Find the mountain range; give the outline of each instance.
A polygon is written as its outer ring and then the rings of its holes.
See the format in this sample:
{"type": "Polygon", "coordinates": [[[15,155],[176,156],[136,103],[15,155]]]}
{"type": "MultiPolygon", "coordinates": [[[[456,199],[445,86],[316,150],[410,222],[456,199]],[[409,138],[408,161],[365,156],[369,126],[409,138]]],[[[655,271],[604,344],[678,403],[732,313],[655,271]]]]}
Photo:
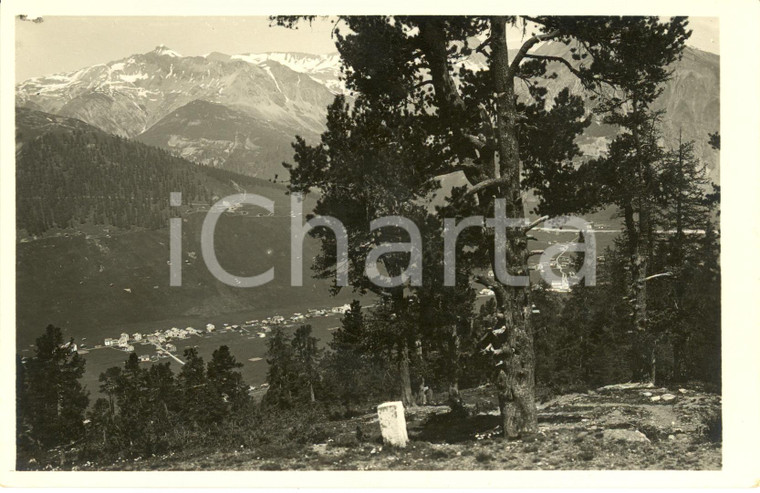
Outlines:
{"type": "Polygon", "coordinates": [[[281,162],[292,155],[290,145],[296,133],[313,142],[323,132],[326,107],[341,88],[338,78],[339,64],[337,56],[273,53],[261,55],[226,55],[214,52],[205,56],[183,57],[167,47],[159,46],[153,51],[67,73],[35,78],[20,83],[16,89],[17,106],[82,120],[106,132],[139,140],[165,148],[175,154],[199,163],[242,171],[250,175],[271,178],[282,171],[281,162]]]}
{"type": "MultiPolygon", "coordinates": [[[[291,142],[296,134],[315,143],[325,128],[326,108],[336,94],[347,93],[341,77],[340,57],[336,54],[272,53],[232,55],[215,52],[202,56],[183,56],[163,45],[154,50],[72,72],[33,78],[16,85],[16,102],[18,106],[82,120],[104,131],[162,148],[191,161],[268,179],[288,177],[281,162],[292,160],[291,142]]],[[[666,84],[654,108],[666,110],[663,127],[666,144],[673,147],[680,135],[685,140],[694,140],[697,154],[706,164],[712,180],[719,183],[718,155],[707,143],[708,134],[719,130],[719,57],[687,46],[681,60],[673,66],[673,77],[666,84]]],[[[587,155],[600,155],[617,130],[595,122],[578,142],[587,155]]],[[[588,109],[596,105],[567,68],[556,62],[550,65],[558,76],[547,82],[550,97],[566,86],[586,98],[588,109]]],[[[570,46],[557,42],[544,42],[535,53],[568,57],[570,46]]],[[[462,63],[475,70],[485,68],[485,56],[476,53],[462,63]]]]}

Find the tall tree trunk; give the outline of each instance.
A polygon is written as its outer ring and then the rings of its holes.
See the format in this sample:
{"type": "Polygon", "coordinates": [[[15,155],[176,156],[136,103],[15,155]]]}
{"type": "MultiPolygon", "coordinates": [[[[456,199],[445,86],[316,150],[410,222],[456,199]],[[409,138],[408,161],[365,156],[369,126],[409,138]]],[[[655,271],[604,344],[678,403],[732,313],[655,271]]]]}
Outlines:
{"type": "MultiPolygon", "coordinates": [[[[684,150],[681,131],[679,129],[678,168],[676,198],[675,236],[673,258],[674,269],[682,273],[682,268],[685,255],[684,248],[685,241],[684,234],[684,214],[683,189],[689,186],[685,183],[687,179],[684,172],[684,150]]],[[[685,315],[683,308],[684,298],[684,286],[681,275],[674,282],[676,309],[676,318],[674,326],[671,330],[671,339],[673,350],[673,381],[680,382],[685,380],[684,359],[686,339],[684,331],[683,322],[685,315]]]]}
{"type": "MultiPolygon", "coordinates": [[[[530,307],[528,287],[507,286],[499,308],[504,316],[506,335],[499,350],[501,354],[497,383],[504,435],[508,438],[515,438],[524,433],[533,433],[537,431],[537,412],[535,404],[535,362],[532,333],[529,322],[530,307]]],[[[501,191],[507,202],[507,215],[511,218],[525,218],[520,182],[520,162],[516,132],[517,111],[515,106],[514,79],[510,76],[506,37],[506,19],[501,16],[491,19],[491,66],[497,97],[497,114],[496,133],[500,167],[493,172],[505,179],[501,191]]],[[[509,235],[506,251],[507,263],[513,270],[515,275],[528,275],[528,261],[527,241],[524,235],[509,235]]]]}
{"type": "Polygon", "coordinates": [[[399,361],[398,365],[401,400],[405,408],[416,406],[412,389],[410,373],[410,363],[408,346],[404,337],[399,346],[399,361]]]}
{"type": "MultiPolygon", "coordinates": [[[[515,106],[514,77],[510,72],[506,38],[506,17],[492,17],[491,22],[491,40],[490,71],[493,77],[496,96],[496,129],[485,111],[481,111],[481,129],[486,139],[485,143],[478,137],[470,139],[458,132],[462,141],[479,141],[471,155],[478,166],[467,166],[464,171],[469,181],[474,185],[491,178],[502,179],[499,187],[477,193],[480,205],[493,204],[493,198],[506,198],[507,214],[509,218],[525,218],[520,183],[520,163],[516,130],[517,111],[515,106]]],[[[501,334],[497,342],[500,359],[497,364],[500,407],[505,435],[514,438],[525,432],[535,432],[537,428],[537,414],[535,406],[534,359],[533,338],[528,319],[530,312],[527,287],[505,287],[497,282],[491,286],[497,293],[497,306],[507,324],[507,332],[501,334]]],[[[436,99],[443,118],[453,120],[464,116],[466,104],[458,93],[449,69],[446,36],[442,21],[432,15],[420,21],[421,46],[429,66],[436,99]]],[[[515,275],[527,275],[527,241],[524,235],[509,238],[507,248],[507,264],[515,275]]]]}
{"type": "Polygon", "coordinates": [[[459,390],[459,379],[461,370],[460,361],[460,339],[456,324],[452,326],[451,335],[449,342],[450,363],[451,367],[449,371],[448,402],[452,412],[464,413],[466,409],[459,390]]]}
{"type": "MultiPolygon", "coordinates": [[[[641,141],[642,124],[638,123],[630,129],[634,140],[636,157],[634,196],[625,209],[625,219],[631,257],[631,280],[633,305],[633,328],[638,338],[646,343],[641,349],[643,353],[642,361],[649,362],[647,369],[642,368],[642,374],[646,374],[653,383],[655,379],[654,338],[648,337],[647,294],[646,280],[648,267],[648,261],[652,253],[652,227],[650,205],[650,190],[651,168],[648,161],[649,157],[645,156],[641,141]],[[638,228],[633,218],[634,206],[638,213],[638,228]]],[[[639,111],[639,103],[635,98],[632,104],[634,113],[639,111]]]]}
{"type": "MultiPolygon", "coordinates": [[[[397,356],[398,384],[402,402],[405,407],[412,407],[416,405],[412,388],[410,370],[410,346],[415,336],[406,332],[402,329],[397,333],[397,356]]],[[[399,317],[406,315],[406,300],[404,296],[404,288],[401,286],[392,289],[391,294],[393,302],[393,310],[397,317],[396,322],[401,323],[399,317]]],[[[393,275],[399,275],[395,270],[395,266],[386,266],[388,270],[393,275]]]]}

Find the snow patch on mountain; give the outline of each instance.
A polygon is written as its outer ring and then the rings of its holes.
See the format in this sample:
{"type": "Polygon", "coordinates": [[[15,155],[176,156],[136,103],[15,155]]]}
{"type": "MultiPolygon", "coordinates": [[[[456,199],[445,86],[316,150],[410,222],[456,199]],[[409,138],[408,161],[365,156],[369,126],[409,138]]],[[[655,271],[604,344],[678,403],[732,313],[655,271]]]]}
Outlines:
{"type": "MultiPolygon", "coordinates": [[[[258,66],[265,67],[268,63],[275,62],[296,72],[307,75],[313,80],[325,86],[334,94],[346,93],[345,83],[341,80],[341,63],[339,54],[335,53],[325,54],[288,53],[280,52],[269,52],[267,53],[252,53],[229,56],[230,60],[243,61],[258,66]]],[[[214,54],[218,58],[220,54],[214,54]]],[[[213,54],[208,54],[207,58],[213,54]]]]}
{"type": "Polygon", "coordinates": [[[166,56],[179,58],[183,57],[179,53],[175,51],[170,49],[164,45],[159,45],[154,49],[153,53],[160,56],[166,56]]]}

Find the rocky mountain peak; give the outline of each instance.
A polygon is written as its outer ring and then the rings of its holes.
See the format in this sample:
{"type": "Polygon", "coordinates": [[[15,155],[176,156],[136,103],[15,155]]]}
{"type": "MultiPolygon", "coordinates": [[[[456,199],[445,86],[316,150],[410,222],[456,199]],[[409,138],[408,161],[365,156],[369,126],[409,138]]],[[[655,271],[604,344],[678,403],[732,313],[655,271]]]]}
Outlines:
{"type": "Polygon", "coordinates": [[[159,44],[151,53],[160,56],[168,56],[172,57],[181,58],[182,56],[177,52],[162,44],[159,44]]]}

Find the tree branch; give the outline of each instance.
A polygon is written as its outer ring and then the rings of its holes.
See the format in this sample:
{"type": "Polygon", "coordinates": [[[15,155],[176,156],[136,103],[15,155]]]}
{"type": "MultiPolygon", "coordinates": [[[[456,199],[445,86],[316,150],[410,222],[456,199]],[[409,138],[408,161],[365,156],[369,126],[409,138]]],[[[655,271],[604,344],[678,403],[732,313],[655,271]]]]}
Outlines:
{"type": "Polygon", "coordinates": [[[492,39],[490,36],[480,44],[475,50],[475,52],[483,54],[485,54],[484,49],[491,43],[492,39]]]}
{"type": "Polygon", "coordinates": [[[487,277],[483,275],[478,275],[473,278],[474,282],[475,282],[484,286],[488,288],[491,288],[496,287],[496,281],[492,281],[487,277]]]}
{"type": "Polygon", "coordinates": [[[517,72],[522,61],[532,47],[539,42],[555,37],[561,33],[557,29],[548,33],[535,35],[524,42],[510,65],[508,72],[508,77],[513,77],[517,72]]]}
{"type": "Polygon", "coordinates": [[[608,85],[614,92],[615,88],[614,84],[599,77],[584,76],[580,70],[575,67],[566,59],[559,56],[547,55],[525,54],[524,58],[538,59],[539,60],[554,61],[562,64],[573,74],[577,77],[585,88],[591,90],[599,96],[603,96],[600,86],[604,84],[608,85]]]}
{"type": "Polygon", "coordinates": [[[545,22],[535,17],[522,15],[524,16],[521,16],[523,19],[538,25],[545,25],[545,22]]]}
{"type": "Polygon", "coordinates": [[[526,233],[539,225],[549,219],[549,215],[544,215],[531,223],[524,228],[523,229],[523,233],[526,233]]]}
{"type": "Polygon", "coordinates": [[[477,136],[470,134],[463,134],[464,138],[474,145],[477,149],[479,151],[486,147],[487,143],[477,136]]]}
{"type": "Polygon", "coordinates": [[[672,277],[674,273],[670,272],[662,272],[664,273],[655,274],[647,277],[642,280],[644,281],[648,281],[656,278],[663,277],[672,277]]]}
{"type": "Polygon", "coordinates": [[[485,180],[478,183],[464,193],[463,198],[479,192],[485,189],[505,183],[507,183],[507,177],[498,177],[485,180]]]}
{"type": "Polygon", "coordinates": [[[525,58],[529,58],[542,60],[553,61],[559,62],[563,64],[575,75],[580,78],[582,78],[581,72],[572,65],[569,61],[562,57],[558,56],[547,55],[525,54],[525,58]]]}

